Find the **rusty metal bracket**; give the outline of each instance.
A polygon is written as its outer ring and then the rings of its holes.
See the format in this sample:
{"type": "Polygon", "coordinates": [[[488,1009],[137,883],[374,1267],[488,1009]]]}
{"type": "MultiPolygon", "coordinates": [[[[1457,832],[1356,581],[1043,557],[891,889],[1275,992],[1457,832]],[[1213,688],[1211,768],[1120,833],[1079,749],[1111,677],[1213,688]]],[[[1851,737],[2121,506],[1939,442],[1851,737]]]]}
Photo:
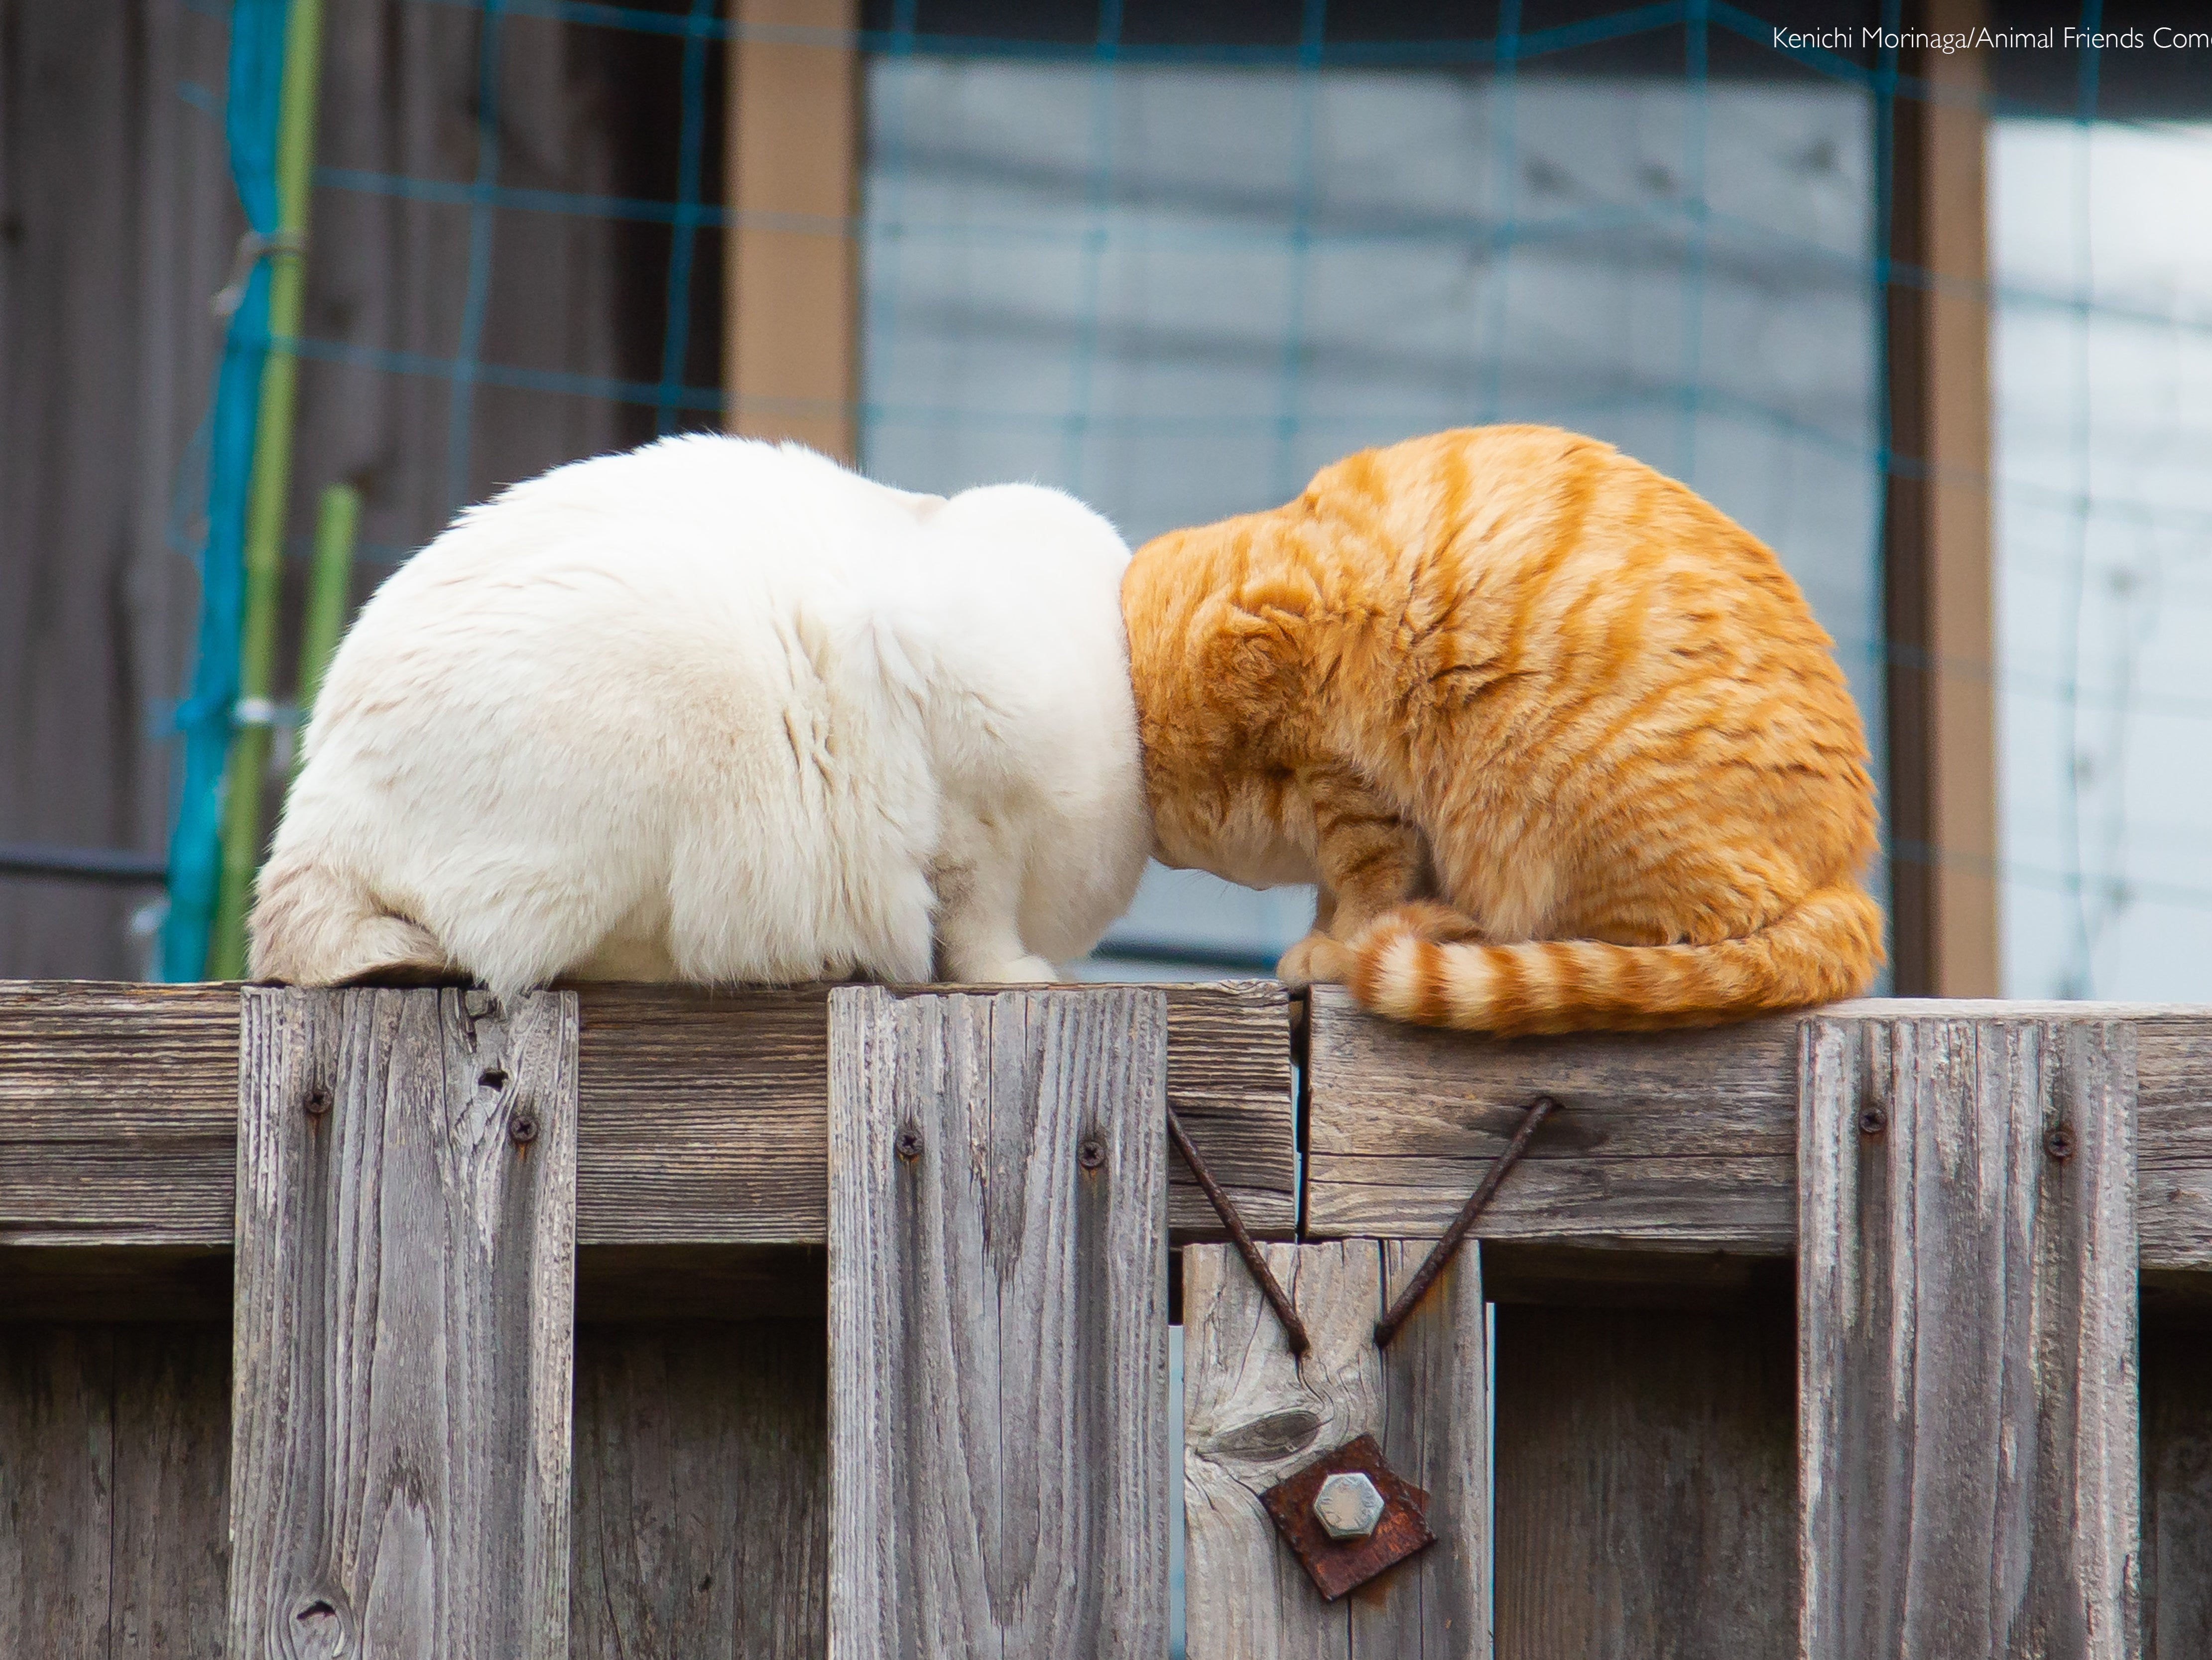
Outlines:
{"type": "Polygon", "coordinates": [[[1290,1298],[1272,1272],[1230,1197],[1210,1172],[1171,1106],[1167,1110],[1167,1126],[1171,1139],[1216,1211],[1255,1279],[1282,1324],[1291,1355],[1302,1358],[1311,1348],[1309,1334],[1290,1298]]]}
{"type": "Polygon", "coordinates": [[[1318,1458],[1260,1495],[1261,1503],[1326,1601],[1334,1601],[1435,1541],[1425,1518],[1430,1495],[1390,1470],[1373,1435],[1365,1434],[1318,1458]],[[1364,1475],[1382,1500],[1379,1518],[1357,1536],[1339,1536],[1331,1533],[1316,1506],[1324,1484],[1333,1476],[1346,1475],[1364,1475]]]}
{"type": "Polygon", "coordinates": [[[1522,1156],[1539,1126],[1561,1104],[1547,1093],[1534,1098],[1510,1141],[1417,1271],[1375,1327],[1375,1341],[1378,1349],[1387,1347],[1411,1315],[1421,1298],[1453,1259],[1463,1240],[1509,1172],[1522,1156]]]}

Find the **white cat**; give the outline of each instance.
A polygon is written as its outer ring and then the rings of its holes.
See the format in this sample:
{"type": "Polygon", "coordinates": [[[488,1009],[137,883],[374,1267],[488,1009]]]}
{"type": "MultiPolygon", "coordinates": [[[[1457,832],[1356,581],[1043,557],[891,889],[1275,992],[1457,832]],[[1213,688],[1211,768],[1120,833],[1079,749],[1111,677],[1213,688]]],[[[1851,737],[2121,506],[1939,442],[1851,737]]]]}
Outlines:
{"type": "Polygon", "coordinates": [[[503,995],[564,976],[729,983],[860,976],[897,980],[1042,981],[1090,948],[1132,899],[1150,843],[1118,587],[1129,551],[1107,521],[1063,493],[1027,484],[974,489],[948,500],[879,486],[801,447],[700,435],[562,467],[471,510],[392,577],[363,610],[330,666],[252,915],[252,974],[308,985],[392,973],[468,974],[503,995]]]}

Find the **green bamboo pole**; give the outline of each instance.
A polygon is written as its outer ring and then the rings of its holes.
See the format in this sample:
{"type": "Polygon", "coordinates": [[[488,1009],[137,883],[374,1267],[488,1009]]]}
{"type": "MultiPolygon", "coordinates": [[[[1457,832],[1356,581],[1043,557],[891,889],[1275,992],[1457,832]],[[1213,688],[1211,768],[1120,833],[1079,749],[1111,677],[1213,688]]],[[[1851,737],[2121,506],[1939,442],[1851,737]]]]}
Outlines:
{"type": "Polygon", "coordinates": [[[298,721],[292,752],[292,771],[295,776],[302,761],[305,731],[325,672],[348,621],[361,499],[358,490],[348,483],[327,486],[320,499],[311,574],[303,625],[295,707],[298,721]]]}
{"type": "Polygon", "coordinates": [[[304,252],[319,88],[321,0],[291,0],[280,108],[277,164],[279,246],[271,252],[268,325],[273,342],[263,368],[244,556],[246,593],[241,629],[239,718],[227,765],[221,878],[206,973],[213,979],[240,979],[246,970],[246,920],[262,846],[263,795],[269,768],[270,698],[285,514],[289,494],[297,362],[288,344],[299,332],[305,277],[304,252]]]}

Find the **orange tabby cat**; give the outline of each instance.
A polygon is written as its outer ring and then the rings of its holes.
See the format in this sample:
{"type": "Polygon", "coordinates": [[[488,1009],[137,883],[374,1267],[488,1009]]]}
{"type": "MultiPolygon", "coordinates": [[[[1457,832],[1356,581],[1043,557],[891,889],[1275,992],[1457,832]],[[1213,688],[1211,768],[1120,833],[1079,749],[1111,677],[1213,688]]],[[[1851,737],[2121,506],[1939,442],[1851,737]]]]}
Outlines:
{"type": "Polygon", "coordinates": [[[1287,506],[1155,538],[1131,562],[1121,591],[1158,855],[1253,885],[1319,881],[1316,929],[1282,958],[1285,980],[1342,982],[1368,1006],[1402,1019],[1506,1033],[1706,1024],[1832,1000],[1863,990],[1882,958],[1882,915],[1856,879],[1876,845],[1876,818],[1863,730],[1828,640],[1769,549],[1688,489],[1598,441],[1550,428],[1458,429],[1355,454],[1325,469],[1287,506]]]}

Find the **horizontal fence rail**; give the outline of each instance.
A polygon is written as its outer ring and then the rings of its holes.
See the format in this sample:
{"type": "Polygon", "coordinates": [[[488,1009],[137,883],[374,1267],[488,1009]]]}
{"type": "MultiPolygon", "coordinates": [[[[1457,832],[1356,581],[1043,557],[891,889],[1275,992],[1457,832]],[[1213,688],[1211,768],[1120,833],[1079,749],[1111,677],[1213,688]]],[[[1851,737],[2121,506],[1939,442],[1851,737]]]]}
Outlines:
{"type": "MultiPolygon", "coordinates": [[[[828,1237],[828,987],[715,994],[666,988],[580,988],[578,1239],[582,1246],[740,1244],[823,1246],[828,1237]]],[[[232,1239],[240,996],[236,987],[0,982],[0,1245],[222,1247],[232,1239]]],[[[1296,1156],[1288,1002],[1279,985],[1249,982],[1166,986],[1170,1100],[1250,1226],[1264,1237],[1288,1237],[1296,1224],[1296,1156]]],[[[1178,1238],[1222,1238],[1220,1223],[1188,1171],[1170,1168],[1169,1220],[1178,1238]]]]}

